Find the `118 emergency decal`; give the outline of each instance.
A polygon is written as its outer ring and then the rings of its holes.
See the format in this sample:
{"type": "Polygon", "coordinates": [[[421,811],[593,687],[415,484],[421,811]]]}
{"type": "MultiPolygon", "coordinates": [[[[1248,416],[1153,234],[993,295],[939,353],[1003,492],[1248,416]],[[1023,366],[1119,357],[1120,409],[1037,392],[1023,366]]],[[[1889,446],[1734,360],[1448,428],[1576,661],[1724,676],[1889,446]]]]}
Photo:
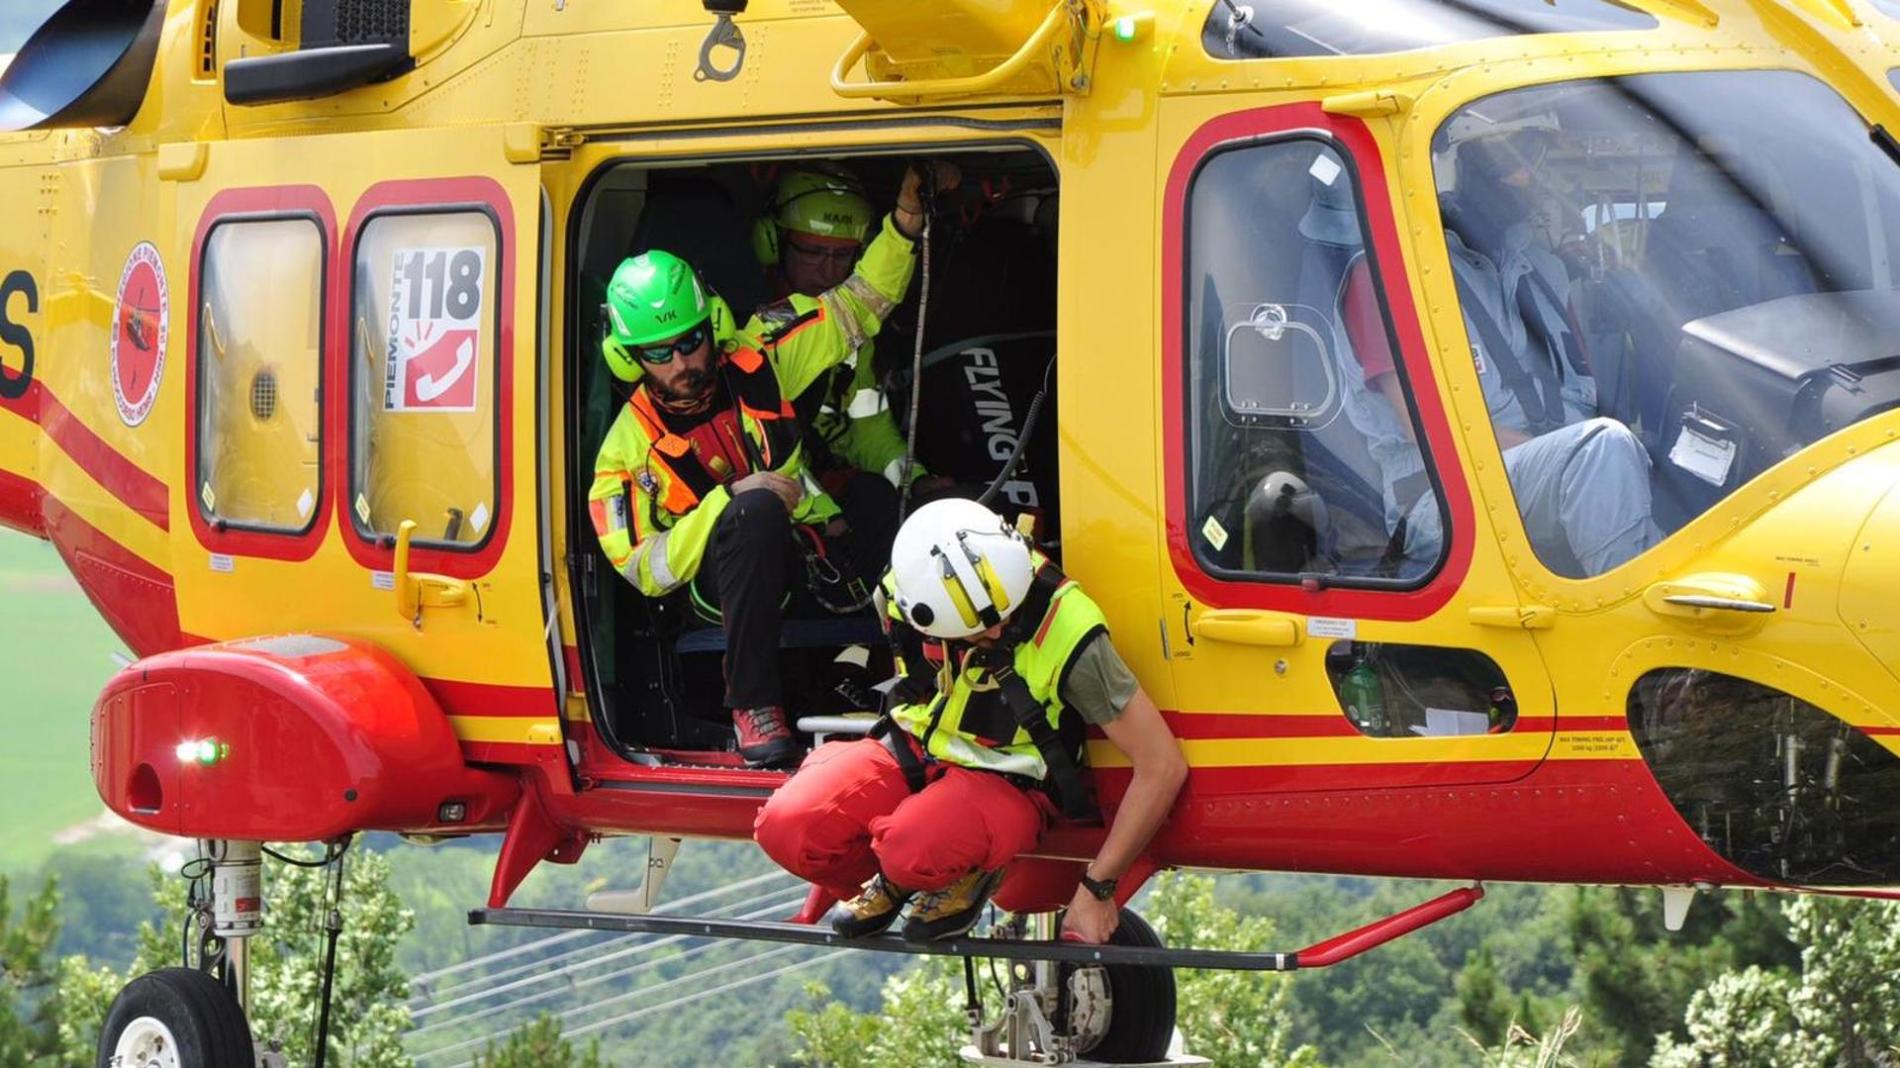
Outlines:
{"type": "Polygon", "coordinates": [[[465,412],[476,410],[487,266],[485,249],[480,247],[398,249],[393,257],[383,406],[386,411],[465,412]]]}

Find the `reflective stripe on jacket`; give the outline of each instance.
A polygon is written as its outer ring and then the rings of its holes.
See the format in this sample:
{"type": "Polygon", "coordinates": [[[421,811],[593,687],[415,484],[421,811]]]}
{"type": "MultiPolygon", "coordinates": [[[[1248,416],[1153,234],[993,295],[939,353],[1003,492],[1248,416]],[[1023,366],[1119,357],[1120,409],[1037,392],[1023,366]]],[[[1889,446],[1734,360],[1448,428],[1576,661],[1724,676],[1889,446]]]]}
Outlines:
{"type": "MultiPolygon", "coordinates": [[[[875,338],[884,320],[908,290],[915,263],[912,245],[887,217],[880,231],[867,246],[852,279],[816,298],[796,293],[759,309],[747,323],[745,334],[770,339],[778,330],[794,330],[835,295],[848,294],[874,313],[842,361],[809,387],[819,394],[808,400],[805,389],[791,390],[810,431],[840,460],[853,467],[880,475],[896,485],[905,447],[875,369],[875,338]]],[[[926,472],[913,463],[913,480],[926,472]]]]}

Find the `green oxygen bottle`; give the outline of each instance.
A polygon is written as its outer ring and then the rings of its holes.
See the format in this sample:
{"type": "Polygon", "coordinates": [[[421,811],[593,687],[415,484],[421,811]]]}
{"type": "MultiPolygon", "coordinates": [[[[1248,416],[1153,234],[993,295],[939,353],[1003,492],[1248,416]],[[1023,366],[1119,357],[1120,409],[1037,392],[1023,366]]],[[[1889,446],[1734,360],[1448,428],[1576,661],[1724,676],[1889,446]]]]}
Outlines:
{"type": "Polygon", "coordinates": [[[1354,643],[1354,664],[1339,682],[1339,696],[1349,718],[1363,733],[1375,736],[1383,736],[1389,733],[1382,682],[1372,662],[1372,649],[1364,643],[1354,643]]]}

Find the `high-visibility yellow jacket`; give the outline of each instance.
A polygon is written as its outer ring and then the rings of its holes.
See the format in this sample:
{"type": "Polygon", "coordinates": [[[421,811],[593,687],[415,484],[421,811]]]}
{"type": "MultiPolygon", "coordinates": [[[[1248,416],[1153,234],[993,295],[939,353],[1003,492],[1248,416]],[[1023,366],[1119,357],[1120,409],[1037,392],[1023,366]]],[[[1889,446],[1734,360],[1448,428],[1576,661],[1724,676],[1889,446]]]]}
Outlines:
{"type": "MultiPolygon", "coordinates": [[[[835,458],[854,468],[882,476],[894,486],[900,485],[905,445],[875,367],[874,329],[837,365],[821,375],[810,389],[818,395],[814,398],[794,397],[802,418],[809,418],[808,428],[835,458]]],[[[774,323],[798,318],[816,306],[819,298],[794,293],[761,308],[747,324],[745,332],[758,337],[770,332],[774,323]]],[[[910,475],[913,482],[927,473],[920,463],[913,462],[910,475]]]]}
{"type": "MultiPolygon", "coordinates": [[[[933,758],[954,764],[1044,781],[1050,773],[1048,757],[1008,703],[1000,686],[981,662],[983,649],[955,642],[937,676],[936,692],[927,699],[893,708],[890,714],[898,726],[918,739],[933,758]]],[[[1037,581],[1007,627],[1004,640],[1020,637],[1009,651],[1010,665],[1040,709],[1050,731],[1078,762],[1082,729],[1079,715],[1066,717],[1060,686],[1086,643],[1107,629],[1103,612],[1073,580],[1069,580],[1037,553],[1037,581]]]]}
{"type": "MultiPolygon", "coordinates": [[[[848,280],[811,300],[804,310],[764,321],[763,333],[748,328],[720,341],[725,373],[746,434],[766,468],[803,483],[805,490],[792,519],[817,526],[838,515],[837,505],[808,478],[789,402],[874,335],[907,288],[914,265],[914,246],[887,217],[848,280]]],[[[648,596],[662,596],[691,581],[701,565],[715,524],[731,498],[726,485],[707,474],[684,438],[666,432],[642,382],[611,425],[597,454],[588,503],[601,546],[614,568],[648,596]]]]}

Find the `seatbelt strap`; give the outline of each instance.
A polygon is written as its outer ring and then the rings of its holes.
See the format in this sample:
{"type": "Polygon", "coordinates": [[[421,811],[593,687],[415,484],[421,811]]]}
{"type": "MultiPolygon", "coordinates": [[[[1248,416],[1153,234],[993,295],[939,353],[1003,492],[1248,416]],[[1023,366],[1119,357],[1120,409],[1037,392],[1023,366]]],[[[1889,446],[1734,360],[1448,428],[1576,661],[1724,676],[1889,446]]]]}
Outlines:
{"type": "Polygon", "coordinates": [[[1534,436],[1555,428],[1543,402],[1530,378],[1472,286],[1454,270],[1453,276],[1460,299],[1466,311],[1465,319],[1478,331],[1480,345],[1488,351],[1507,387],[1520,404],[1534,436]]]}
{"type": "Polygon", "coordinates": [[[1548,322],[1538,304],[1534,283],[1525,286],[1523,278],[1536,278],[1535,269],[1521,278],[1515,288],[1514,301],[1525,324],[1528,339],[1543,346],[1547,358],[1531,358],[1531,372],[1546,397],[1554,397],[1561,422],[1562,408],[1561,382],[1558,374],[1560,361],[1576,366],[1573,354],[1568,351],[1565,342],[1571,338],[1567,325],[1558,336],[1552,336],[1548,322]]]}

